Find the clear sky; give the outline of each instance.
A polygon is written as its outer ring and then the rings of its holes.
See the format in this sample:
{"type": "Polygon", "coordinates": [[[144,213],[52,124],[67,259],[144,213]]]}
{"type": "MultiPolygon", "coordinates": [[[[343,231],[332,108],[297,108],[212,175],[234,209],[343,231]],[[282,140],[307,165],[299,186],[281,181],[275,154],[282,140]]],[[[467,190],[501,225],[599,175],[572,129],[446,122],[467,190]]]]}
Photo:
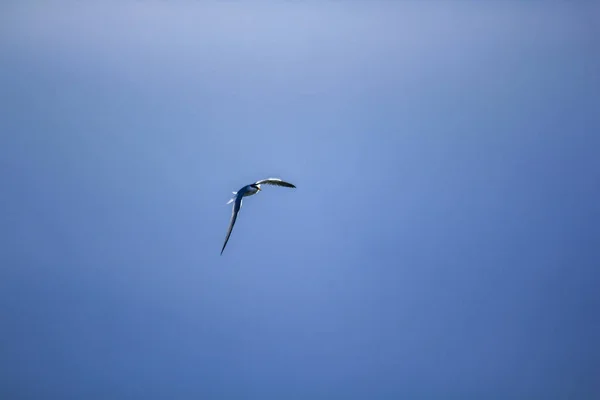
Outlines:
{"type": "Polygon", "coordinates": [[[591,2],[380,2],[290,1],[274,3],[131,1],[115,2],[3,2],[0,11],[0,397],[4,399],[522,399],[600,399],[600,47],[599,8],[591,2]],[[231,213],[227,200],[240,187],[271,175],[297,184],[297,190],[271,187],[246,200],[225,252],[219,255],[231,213]]]}

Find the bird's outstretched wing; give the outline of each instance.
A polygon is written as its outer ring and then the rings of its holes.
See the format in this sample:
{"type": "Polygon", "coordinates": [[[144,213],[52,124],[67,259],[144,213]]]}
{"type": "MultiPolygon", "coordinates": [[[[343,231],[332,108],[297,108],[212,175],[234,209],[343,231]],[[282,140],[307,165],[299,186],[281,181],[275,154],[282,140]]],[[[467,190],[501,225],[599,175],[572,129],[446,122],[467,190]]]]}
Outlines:
{"type": "Polygon", "coordinates": [[[296,186],[290,183],[284,181],[278,178],[268,178],[256,182],[254,183],[260,185],[264,184],[269,185],[273,185],[291,188],[296,188],[296,186]]]}
{"type": "Polygon", "coordinates": [[[238,213],[241,207],[243,196],[244,195],[238,193],[235,199],[235,204],[234,202],[232,214],[226,237],[221,253],[221,256],[225,248],[230,237],[231,233],[236,221],[238,213]]]}

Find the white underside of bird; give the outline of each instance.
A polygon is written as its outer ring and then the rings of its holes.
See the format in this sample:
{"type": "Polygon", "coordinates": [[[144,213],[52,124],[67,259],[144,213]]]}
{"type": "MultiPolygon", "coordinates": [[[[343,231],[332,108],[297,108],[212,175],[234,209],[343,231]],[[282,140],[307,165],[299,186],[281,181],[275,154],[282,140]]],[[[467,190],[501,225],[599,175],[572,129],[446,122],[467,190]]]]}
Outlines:
{"type": "Polygon", "coordinates": [[[227,204],[234,202],[232,213],[225,241],[222,248],[221,253],[222,254],[227,244],[236,221],[237,217],[242,205],[242,201],[244,197],[255,195],[257,193],[262,190],[260,185],[272,185],[291,188],[297,188],[292,184],[284,181],[278,178],[267,178],[245,186],[238,191],[233,193],[234,197],[227,202],[227,204]]]}

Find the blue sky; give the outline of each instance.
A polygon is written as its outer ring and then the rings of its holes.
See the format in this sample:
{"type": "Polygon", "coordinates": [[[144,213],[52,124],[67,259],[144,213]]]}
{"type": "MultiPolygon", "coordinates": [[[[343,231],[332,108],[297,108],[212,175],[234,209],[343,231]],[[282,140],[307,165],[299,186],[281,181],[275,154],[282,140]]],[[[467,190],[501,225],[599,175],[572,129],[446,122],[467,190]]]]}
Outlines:
{"type": "Polygon", "coordinates": [[[600,276],[600,112],[600,31],[593,18],[599,7],[581,2],[291,2],[269,3],[128,1],[107,4],[16,2],[0,5],[0,109],[0,206],[0,398],[171,399],[331,399],[419,399],[594,399],[600,397],[599,296],[600,276]],[[245,202],[224,255],[219,257],[231,211],[225,203],[241,186],[273,175],[297,184],[297,190],[270,187],[245,202]]]}

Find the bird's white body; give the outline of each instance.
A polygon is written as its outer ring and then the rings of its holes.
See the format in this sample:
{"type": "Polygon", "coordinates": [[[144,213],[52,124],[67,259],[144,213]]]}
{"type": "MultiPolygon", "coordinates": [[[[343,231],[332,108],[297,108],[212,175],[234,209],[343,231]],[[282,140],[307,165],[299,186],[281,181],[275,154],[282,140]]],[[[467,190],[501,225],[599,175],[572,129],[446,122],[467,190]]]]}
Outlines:
{"type": "Polygon", "coordinates": [[[256,188],[250,185],[245,188],[247,188],[244,192],[243,196],[245,197],[253,195],[257,193],[261,190],[260,187],[256,188]]]}
{"type": "Polygon", "coordinates": [[[225,204],[229,204],[234,201],[240,196],[245,197],[253,195],[257,193],[261,190],[259,184],[255,187],[251,185],[247,185],[241,189],[237,192],[232,192],[235,196],[225,204]]]}

